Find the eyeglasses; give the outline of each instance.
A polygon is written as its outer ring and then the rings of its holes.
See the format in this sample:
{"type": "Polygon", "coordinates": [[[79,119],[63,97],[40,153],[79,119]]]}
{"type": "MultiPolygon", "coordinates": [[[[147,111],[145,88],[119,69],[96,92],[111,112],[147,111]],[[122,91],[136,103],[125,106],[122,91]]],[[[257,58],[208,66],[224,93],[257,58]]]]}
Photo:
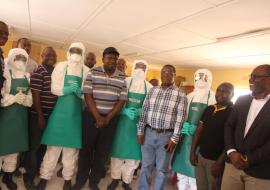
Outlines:
{"type": "Polygon", "coordinates": [[[9,32],[4,31],[0,31],[0,35],[2,36],[5,35],[9,36],[9,32]]]}
{"type": "Polygon", "coordinates": [[[252,80],[259,79],[267,77],[270,77],[270,75],[258,75],[252,74],[248,77],[252,80]]]}

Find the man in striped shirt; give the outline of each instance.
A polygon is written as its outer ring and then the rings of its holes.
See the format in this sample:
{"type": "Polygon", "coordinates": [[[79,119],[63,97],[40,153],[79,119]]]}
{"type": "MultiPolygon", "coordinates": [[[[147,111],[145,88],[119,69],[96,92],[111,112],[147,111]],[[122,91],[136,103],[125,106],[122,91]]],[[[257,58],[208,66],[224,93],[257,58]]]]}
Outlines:
{"type": "Polygon", "coordinates": [[[185,94],[181,92],[179,88],[174,85],[174,80],[176,72],[175,67],[171,65],[164,65],[161,71],[161,77],[162,85],[151,88],[145,99],[142,109],[143,110],[138,125],[138,141],[142,146],[142,167],[138,186],[139,190],[145,190],[150,189],[151,172],[152,172],[154,165],[156,165],[155,189],[164,189],[164,184],[165,178],[169,165],[172,154],[179,140],[181,127],[185,119],[187,102],[185,94]]]}
{"type": "Polygon", "coordinates": [[[92,190],[96,190],[99,189],[97,185],[103,176],[104,172],[104,165],[107,160],[115,130],[117,118],[116,117],[117,113],[121,110],[127,98],[127,91],[125,79],[125,75],[120,71],[116,69],[117,60],[119,55],[118,51],[114,47],[109,47],[104,50],[102,59],[103,63],[103,66],[93,68],[89,73],[84,84],[84,90],[85,100],[88,108],[84,112],[83,147],[80,152],[78,164],[78,173],[76,179],[76,183],[73,187],[73,189],[80,189],[83,187],[89,176],[89,171],[91,171],[90,176],[90,181],[89,185],[92,190]]]}
{"type": "Polygon", "coordinates": [[[24,175],[24,182],[27,189],[33,189],[34,185],[33,181],[35,177],[38,173],[39,166],[42,160],[43,155],[46,149],[45,146],[41,145],[40,144],[42,134],[49,116],[52,111],[58,97],[51,93],[51,76],[53,69],[53,67],[56,62],[56,54],[55,50],[51,47],[46,47],[42,53],[42,63],[34,71],[31,76],[30,81],[30,87],[32,92],[33,98],[33,107],[31,108],[31,112],[29,130],[30,150],[26,153],[25,164],[26,173],[24,175]]]}

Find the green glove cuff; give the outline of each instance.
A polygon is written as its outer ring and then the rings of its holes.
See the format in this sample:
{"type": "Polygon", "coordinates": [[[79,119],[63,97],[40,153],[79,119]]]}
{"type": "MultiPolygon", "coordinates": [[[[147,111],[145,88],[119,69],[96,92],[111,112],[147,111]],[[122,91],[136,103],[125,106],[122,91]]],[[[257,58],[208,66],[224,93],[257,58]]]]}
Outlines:
{"type": "Polygon", "coordinates": [[[193,124],[191,124],[189,128],[189,133],[192,137],[193,136],[196,130],[197,126],[193,124]]]}
{"type": "Polygon", "coordinates": [[[65,86],[63,89],[63,94],[65,95],[73,93],[72,92],[72,88],[71,90],[70,86],[65,86]]]}

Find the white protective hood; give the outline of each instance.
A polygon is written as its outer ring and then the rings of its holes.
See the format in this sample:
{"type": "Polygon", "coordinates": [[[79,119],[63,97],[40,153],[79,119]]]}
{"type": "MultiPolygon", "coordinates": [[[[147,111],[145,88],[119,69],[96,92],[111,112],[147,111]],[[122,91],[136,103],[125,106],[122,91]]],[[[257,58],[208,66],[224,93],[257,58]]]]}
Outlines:
{"type": "Polygon", "coordinates": [[[149,91],[147,90],[153,86],[148,82],[145,80],[146,78],[147,73],[148,69],[148,63],[144,60],[135,60],[133,63],[132,67],[131,76],[126,79],[128,87],[132,78],[132,84],[129,89],[129,91],[133,92],[142,93],[144,92],[145,82],[146,82],[147,91],[149,91]],[[142,73],[142,69],[135,69],[137,64],[141,64],[145,65],[146,69],[142,73]]]}
{"type": "Polygon", "coordinates": [[[80,65],[83,65],[84,63],[85,53],[85,49],[84,45],[80,42],[74,42],[76,43],[72,43],[68,49],[67,54],[67,58],[69,66],[80,65]],[[82,50],[82,57],[80,63],[79,61],[79,65],[78,62],[77,64],[72,62],[71,60],[71,56],[70,51],[71,48],[78,48],[82,50]]]}
{"type": "Polygon", "coordinates": [[[208,101],[208,105],[215,103],[215,98],[214,93],[211,89],[212,81],[212,72],[207,69],[198,69],[194,74],[194,90],[192,93],[188,94],[188,99],[190,103],[191,99],[193,102],[207,103],[208,101]],[[205,78],[200,79],[196,81],[196,77],[200,74],[206,75],[205,76],[205,78]],[[206,79],[206,81],[203,80],[206,79]],[[209,100],[208,98],[209,95],[209,100]],[[210,91],[210,95],[209,93],[210,91]]]}
{"type": "Polygon", "coordinates": [[[28,60],[29,57],[27,53],[24,49],[18,48],[13,48],[15,49],[11,49],[9,52],[7,60],[8,68],[10,68],[12,72],[12,75],[15,77],[20,77],[24,76],[24,75],[26,71],[26,64],[28,60]],[[17,55],[23,55],[25,56],[27,60],[26,60],[25,64],[23,64],[15,65],[15,64],[14,60],[17,55]]]}

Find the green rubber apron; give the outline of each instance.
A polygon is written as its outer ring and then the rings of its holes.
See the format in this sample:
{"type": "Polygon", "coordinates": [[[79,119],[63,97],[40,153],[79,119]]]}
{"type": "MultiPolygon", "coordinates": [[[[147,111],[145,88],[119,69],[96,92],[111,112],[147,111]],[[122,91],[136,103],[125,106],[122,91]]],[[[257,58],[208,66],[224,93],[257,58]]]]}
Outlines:
{"type": "MultiPolygon", "coordinates": [[[[126,115],[120,115],[115,134],[111,150],[111,157],[125,159],[141,160],[141,147],[138,143],[137,138],[137,124],[139,121],[139,116],[135,117],[134,120],[130,120],[126,115]]],[[[145,90],[144,94],[136,93],[132,92],[128,92],[128,101],[125,106],[125,108],[141,108],[143,104],[146,95],[147,87],[146,89],[146,84],[144,81],[144,86],[145,90]]],[[[132,84],[132,79],[129,87],[129,89],[132,84]]]]}
{"type": "MultiPolygon", "coordinates": [[[[190,177],[195,178],[195,169],[193,165],[191,165],[190,160],[190,148],[191,150],[192,140],[193,136],[189,136],[185,135],[184,134],[182,143],[178,145],[175,151],[174,156],[172,162],[172,170],[176,172],[184,175],[190,177]]],[[[208,94],[207,104],[206,104],[195,102],[194,103],[192,98],[189,108],[187,123],[193,124],[197,126],[200,120],[205,109],[207,108],[210,95],[210,91],[208,94]]]]}
{"type": "MultiPolygon", "coordinates": [[[[82,140],[82,99],[75,94],[76,93],[66,94],[68,95],[59,96],[55,106],[48,120],[47,125],[42,137],[41,144],[52,146],[66,147],[73,148],[81,148],[82,140]]],[[[66,72],[64,82],[64,86],[70,86],[73,82],[77,82],[78,84],[82,84],[82,77],[75,76],[71,75],[67,75],[67,70],[66,72]]]]}
{"type": "MultiPolygon", "coordinates": [[[[0,111],[0,156],[14,153],[23,152],[28,150],[28,109],[27,107],[17,103],[10,105],[11,106],[3,107],[0,111]]],[[[28,92],[29,88],[28,80],[26,78],[18,79],[13,79],[11,71],[10,70],[11,78],[11,85],[10,94],[15,95],[20,91],[25,94],[29,93],[28,92]]]]}

